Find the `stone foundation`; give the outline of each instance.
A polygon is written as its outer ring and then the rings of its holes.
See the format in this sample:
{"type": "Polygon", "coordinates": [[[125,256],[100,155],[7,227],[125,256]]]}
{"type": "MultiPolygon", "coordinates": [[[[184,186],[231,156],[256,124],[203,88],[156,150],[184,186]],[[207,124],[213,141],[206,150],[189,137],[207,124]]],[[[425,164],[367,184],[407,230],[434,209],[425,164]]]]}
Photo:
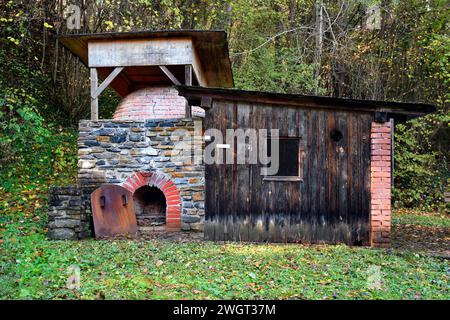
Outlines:
{"type": "Polygon", "coordinates": [[[74,187],[68,186],[70,187],[52,187],[49,191],[48,227],[48,237],[52,239],[64,240],[69,239],[71,240],[84,238],[92,236],[92,225],[90,209],[86,210],[86,203],[89,198],[91,190],[74,187]]]}

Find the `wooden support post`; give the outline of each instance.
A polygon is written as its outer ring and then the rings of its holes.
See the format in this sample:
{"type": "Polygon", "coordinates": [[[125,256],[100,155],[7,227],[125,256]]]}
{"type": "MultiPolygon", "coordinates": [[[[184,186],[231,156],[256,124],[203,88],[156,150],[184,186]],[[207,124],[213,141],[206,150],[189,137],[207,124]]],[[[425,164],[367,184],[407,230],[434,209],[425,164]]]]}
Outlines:
{"type": "MultiPolygon", "coordinates": [[[[192,86],[192,65],[185,65],[185,85],[190,86],[192,86]]],[[[185,118],[190,119],[192,118],[192,109],[189,103],[186,100],[185,117],[185,118]]]]}
{"type": "Polygon", "coordinates": [[[204,109],[210,109],[212,106],[212,98],[210,97],[202,96],[200,106],[201,107],[204,109]]]}
{"type": "Polygon", "coordinates": [[[93,94],[97,89],[98,80],[98,76],[97,69],[95,68],[91,68],[90,71],[91,92],[91,120],[93,121],[97,121],[98,119],[98,96],[93,96],[93,94]]]}
{"type": "Polygon", "coordinates": [[[98,121],[98,97],[106,88],[117,76],[125,67],[116,67],[101,84],[102,85],[98,86],[98,73],[96,68],[90,68],[91,88],[91,120],[98,121]]]}
{"type": "Polygon", "coordinates": [[[100,85],[95,91],[96,92],[91,92],[91,97],[98,97],[106,88],[116,77],[124,68],[125,67],[116,67],[108,76],[100,85]]]}

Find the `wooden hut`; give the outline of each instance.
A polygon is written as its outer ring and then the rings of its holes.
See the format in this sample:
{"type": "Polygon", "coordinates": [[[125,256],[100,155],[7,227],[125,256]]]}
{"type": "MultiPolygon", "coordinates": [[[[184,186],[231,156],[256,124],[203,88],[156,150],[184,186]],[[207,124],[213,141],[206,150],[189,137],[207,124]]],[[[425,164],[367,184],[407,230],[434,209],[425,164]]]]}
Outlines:
{"type": "MultiPolygon", "coordinates": [[[[401,122],[435,111],[432,105],[347,99],[208,88],[180,86],[177,91],[193,105],[200,105],[206,110],[205,129],[216,128],[226,137],[228,129],[279,129],[279,171],[274,175],[268,176],[260,173],[264,165],[260,163],[214,163],[205,165],[206,178],[205,221],[205,239],[218,240],[322,243],[345,243],[351,245],[387,245],[390,239],[391,207],[391,188],[393,165],[393,122],[401,122]]],[[[225,138],[228,144],[219,144],[213,140],[206,144],[217,143],[216,148],[223,148],[235,155],[236,147],[234,140],[225,138]]]]}

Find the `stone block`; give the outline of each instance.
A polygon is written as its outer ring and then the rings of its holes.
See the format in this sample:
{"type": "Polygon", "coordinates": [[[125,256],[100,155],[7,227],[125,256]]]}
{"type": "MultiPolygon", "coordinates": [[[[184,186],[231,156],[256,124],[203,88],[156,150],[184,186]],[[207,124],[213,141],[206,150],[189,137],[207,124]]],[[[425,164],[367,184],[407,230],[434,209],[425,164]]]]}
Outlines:
{"type": "Polygon", "coordinates": [[[90,154],[92,151],[92,149],[90,148],[81,148],[79,149],[78,150],[78,154],[79,156],[86,155],[90,154]]]}
{"type": "Polygon", "coordinates": [[[77,235],[73,229],[65,228],[56,228],[58,229],[53,229],[49,230],[47,234],[48,238],[55,240],[75,240],[77,239],[77,235]]]}
{"type": "Polygon", "coordinates": [[[115,135],[113,136],[112,136],[110,141],[113,143],[122,143],[126,141],[126,135],[115,135]]]}
{"type": "Polygon", "coordinates": [[[101,128],[103,129],[95,130],[93,133],[94,135],[99,136],[112,136],[115,132],[116,131],[112,128],[101,128]]]}
{"type": "Polygon", "coordinates": [[[102,142],[109,142],[111,141],[111,137],[109,136],[97,136],[96,139],[97,141],[102,142]]]}
{"type": "Polygon", "coordinates": [[[96,140],[87,140],[82,143],[86,146],[92,147],[90,146],[98,146],[101,144],[96,140]]]}
{"type": "Polygon", "coordinates": [[[78,165],[79,168],[82,169],[87,169],[94,168],[96,163],[96,161],[94,160],[79,160],[78,165]]]}
{"type": "Polygon", "coordinates": [[[192,200],[195,201],[200,201],[204,200],[204,193],[202,192],[196,192],[192,194],[192,200]]]}
{"type": "Polygon", "coordinates": [[[71,219],[56,219],[58,220],[50,221],[48,225],[49,229],[57,229],[62,228],[66,229],[67,228],[72,229],[80,225],[81,220],[71,219]]]}
{"type": "Polygon", "coordinates": [[[199,216],[193,215],[182,215],[181,217],[181,221],[185,223],[195,223],[200,222],[201,218],[199,216]]]}
{"type": "Polygon", "coordinates": [[[203,232],[204,228],[204,222],[200,222],[196,223],[191,223],[190,225],[190,229],[193,231],[203,232]]]}
{"type": "Polygon", "coordinates": [[[140,142],[144,140],[144,136],[141,134],[134,133],[129,135],[129,140],[133,142],[140,142]]]}
{"type": "Polygon", "coordinates": [[[181,230],[184,231],[190,231],[191,227],[190,229],[190,224],[188,223],[181,222],[181,230]]]}

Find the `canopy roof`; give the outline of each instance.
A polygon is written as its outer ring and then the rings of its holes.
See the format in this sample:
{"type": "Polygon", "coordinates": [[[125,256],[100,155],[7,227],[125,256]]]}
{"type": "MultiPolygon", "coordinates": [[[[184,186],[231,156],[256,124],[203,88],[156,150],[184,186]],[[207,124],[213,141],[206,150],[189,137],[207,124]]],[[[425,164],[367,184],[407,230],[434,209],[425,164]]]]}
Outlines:
{"type": "Polygon", "coordinates": [[[228,53],[228,46],[226,32],[217,30],[210,31],[196,30],[162,30],[158,31],[148,31],[113,33],[77,34],[61,36],[58,40],[87,66],[97,68],[101,78],[105,78],[111,71],[115,67],[125,66],[125,68],[111,84],[116,91],[123,96],[140,87],[163,84],[173,84],[158,67],[158,61],[167,61],[168,56],[177,55],[170,63],[162,63],[180,82],[184,83],[184,69],[182,60],[184,55],[178,48],[188,51],[192,48],[194,75],[193,83],[215,87],[230,87],[234,85],[231,65],[228,53]],[[156,61],[150,64],[140,63],[140,55],[156,61]],[[117,65],[108,64],[108,59],[116,59],[117,65]],[[117,55],[124,59],[131,58],[125,65],[122,60],[117,59],[117,55]],[[165,51],[161,49],[164,44],[165,51]],[[156,52],[151,52],[154,47],[156,52]],[[94,52],[98,53],[95,57],[94,52]],[[106,62],[102,65],[102,61],[106,62]]]}

